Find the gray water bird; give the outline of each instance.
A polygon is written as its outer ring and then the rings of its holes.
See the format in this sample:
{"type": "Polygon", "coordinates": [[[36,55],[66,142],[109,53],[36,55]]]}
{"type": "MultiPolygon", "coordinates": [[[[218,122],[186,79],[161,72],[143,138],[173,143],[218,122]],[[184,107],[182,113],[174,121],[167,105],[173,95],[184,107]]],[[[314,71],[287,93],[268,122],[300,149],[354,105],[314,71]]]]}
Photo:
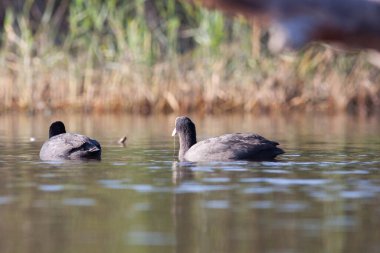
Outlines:
{"type": "Polygon", "coordinates": [[[43,145],[40,151],[40,160],[48,160],[52,161],[57,160],[83,160],[92,159],[101,160],[101,147],[98,141],[91,139],[88,137],[83,135],[72,133],[67,133],[64,125],[61,121],[57,121],[52,123],[49,129],[49,138],[43,145]]]}
{"type": "Polygon", "coordinates": [[[173,131],[172,136],[178,135],[180,145],[178,157],[180,161],[198,162],[203,161],[234,161],[238,160],[261,161],[268,161],[273,160],[276,156],[285,153],[282,149],[278,148],[279,143],[268,140],[260,135],[249,133],[237,133],[227,134],[217,137],[207,139],[197,143],[196,138],[196,129],[194,124],[189,117],[181,116],[183,117],[177,117],[175,123],[175,128],[173,131]]]}

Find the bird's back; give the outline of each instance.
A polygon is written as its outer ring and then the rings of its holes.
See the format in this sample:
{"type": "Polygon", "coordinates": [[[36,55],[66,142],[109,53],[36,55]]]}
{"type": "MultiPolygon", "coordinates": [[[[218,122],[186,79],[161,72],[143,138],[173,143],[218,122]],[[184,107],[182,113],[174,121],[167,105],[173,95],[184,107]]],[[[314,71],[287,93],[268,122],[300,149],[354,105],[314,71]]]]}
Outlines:
{"type": "Polygon", "coordinates": [[[284,153],[284,151],[277,147],[278,143],[273,141],[268,140],[261,136],[256,134],[238,133],[228,134],[204,140],[197,143],[188,150],[185,155],[185,160],[190,161],[220,161],[243,160],[269,160],[273,159],[278,155],[284,153]]]}
{"type": "Polygon", "coordinates": [[[89,158],[100,159],[100,155],[101,149],[100,144],[95,140],[93,140],[84,135],[69,133],[64,133],[52,137],[44,143],[40,151],[40,160],[51,160],[74,159],[89,158]]]}

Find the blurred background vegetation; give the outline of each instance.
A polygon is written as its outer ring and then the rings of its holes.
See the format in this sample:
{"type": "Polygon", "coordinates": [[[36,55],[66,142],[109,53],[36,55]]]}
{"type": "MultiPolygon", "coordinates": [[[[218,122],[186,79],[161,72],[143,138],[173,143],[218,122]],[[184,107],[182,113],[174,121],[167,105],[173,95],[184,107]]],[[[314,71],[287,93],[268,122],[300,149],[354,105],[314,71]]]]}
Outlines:
{"type": "Polygon", "coordinates": [[[152,0],[18,0],[14,1],[0,0],[0,111],[54,112],[63,110],[93,112],[172,113],[196,112],[201,113],[250,112],[267,113],[293,110],[308,111],[371,113],[380,109],[380,84],[379,57],[376,53],[360,52],[346,52],[323,45],[314,45],[295,54],[271,55],[266,48],[267,32],[254,21],[240,17],[229,17],[218,11],[204,9],[198,4],[175,0],[156,1],[152,0]]]}

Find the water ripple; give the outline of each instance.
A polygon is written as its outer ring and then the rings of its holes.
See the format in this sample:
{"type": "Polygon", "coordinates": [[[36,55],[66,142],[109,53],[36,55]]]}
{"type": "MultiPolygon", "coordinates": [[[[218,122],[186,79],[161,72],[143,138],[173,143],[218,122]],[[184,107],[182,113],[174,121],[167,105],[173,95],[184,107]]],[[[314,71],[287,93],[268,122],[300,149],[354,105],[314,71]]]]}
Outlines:
{"type": "Polygon", "coordinates": [[[274,204],[272,201],[268,200],[263,200],[261,201],[256,201],[249,203],[249,207],[251,208],[258,209],[269,209],[273,208],[274,204]]]}
{"type": "Polygon", "coordinates": [[[325,179],[299,179],[279,178],[244,178],[240,180],[240,182],[245,183],[259,183],[263,182],[264,183],[268,183],[278,185],[317,185],[326,184],[331,182],[331,180],[325,179]]]}
{"type": "Polygon", "coordinates": [[[202,181],[208,183],[225,183],[230,182],[230,178],[203,178],[202,181]]]}
{"type": "Polygon", "coordinates": [[[40,185],[38,186],[39,190],[47,192],[56,192],[61,191],[65,188],[64,187],[63,185],[51,185],[43,184],[45,185],[40,185]]]}
{"type": "Polygon", "coordinates": [[[230,202],[226,200],[210,200],[212,201],[207,201],[203,203],[203,207],[213,209],[226,209],[230,207],[230,202]]]}
{"type": "Polygon", "coordinates": [[[359,199],[364,198],[370,198],[375,196],[374,192],[360,191],[343,191],[339,193],[342,198],[350,199],[354,199],[359,198],[359,199]]]}
{"type": "Polygon", "coordinates": [[[143,203],[137,203],[133,205],[133,209],[136,211],[147,211],[151,209],[151,204],[146,202],[141,202],[143,203]]]}
{"type": "Polygon", "coordinates": [[[0,196],[0,205],[5,205],[10,203],[13,202],[14,198],[10,196],[0,196]]]}
{"type": "Polygon", "coordinates": [[[369,172],[365,170],[333,170],[329,171],[323,171],[322,174],[331,175],[343,175],[352,174],[352,175],[356,174],[358,175],[369,174],[369,172]]]}
{"type": "Polygon", "coordinates": [[[62,201],[63,206],[64,205],[73,206],[94,206],[96,204],[96,200],[89,198],[67,198],[62,201]]]}
{"type": "Polygon", "coordinates": [[[154,232],[148,231],[150,232],[142,231],[134,231],[128,233],[126,239],[127,243],[133,245],[146,245],[157,246],[174,245],[176,244],[176,240],[174,235],[169,233],[159,232],[154,232]]]}
{"type": "Polygon", "coordinates": [[[233,186],[215,185],[203,185],[192,183],[184,183],[177,187],[175,190],[176,193],[200,193],[212,191],[222,191],[229,190],[233,188],[233,186]]]}

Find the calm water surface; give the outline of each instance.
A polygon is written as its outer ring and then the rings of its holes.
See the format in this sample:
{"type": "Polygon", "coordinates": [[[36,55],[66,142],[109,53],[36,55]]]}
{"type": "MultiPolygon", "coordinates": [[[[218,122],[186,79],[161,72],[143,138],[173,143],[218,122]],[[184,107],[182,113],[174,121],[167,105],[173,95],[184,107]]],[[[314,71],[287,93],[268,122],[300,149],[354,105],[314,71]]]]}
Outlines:
{"type": "Polygon", "coordinates": [[[200,139],[230,132],[256,132],[281,143],[281,147],[288,152],[276,162],[245,162],[189,164],[176,162],[175,151],[179,146],[170,135],[174,125],[175,116],[166,117],[102,116],[65,115],[60,117],[35,117],[2,115],[0,121],[0,253],[33,252],[39,253],[64,252],[213,252],[263,252],[278,253],[301,252],[379,252],[380,246],[380,117],[358,118],[347,116],[310,116],[256,117],[250,116],[194,117],[200,139]],[[56,119],[64,120],[68,131],[84,133],[97,139],[103,146],[103,160],[99,162],[81,162],[47,163],[39,161],[38,152],[46,137],[49,124],[56,119]],[[126,147],[119,146],[116,141],[125,134],[129,137],[126,147]]]}

